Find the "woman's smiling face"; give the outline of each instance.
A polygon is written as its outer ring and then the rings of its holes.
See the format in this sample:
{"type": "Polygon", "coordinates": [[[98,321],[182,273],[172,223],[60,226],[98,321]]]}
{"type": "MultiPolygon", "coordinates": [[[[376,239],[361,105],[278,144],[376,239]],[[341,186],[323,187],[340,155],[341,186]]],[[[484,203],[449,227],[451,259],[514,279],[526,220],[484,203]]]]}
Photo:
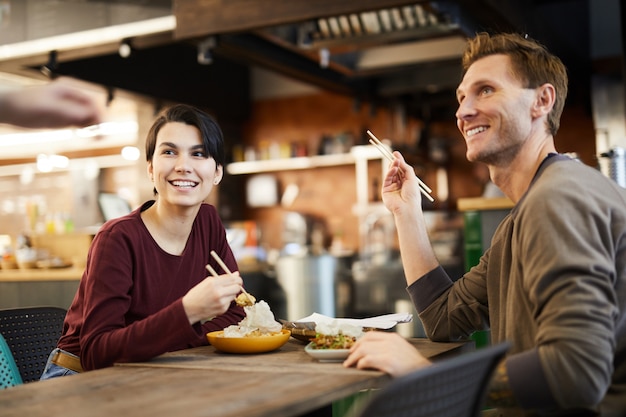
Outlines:
{"type": "Polygon", "coordinates": [[[195,206],[203,202],[209,195],[213,187],[222,179],[223,167],[217,165],[214,159],[205,152],[200,132],[197,127],[179,122],[169,122],[161,127],[157,135],[155,150],[152,160],[148,162],[148,172],[158,193],[160,202],[183,206],[195,206]]]}

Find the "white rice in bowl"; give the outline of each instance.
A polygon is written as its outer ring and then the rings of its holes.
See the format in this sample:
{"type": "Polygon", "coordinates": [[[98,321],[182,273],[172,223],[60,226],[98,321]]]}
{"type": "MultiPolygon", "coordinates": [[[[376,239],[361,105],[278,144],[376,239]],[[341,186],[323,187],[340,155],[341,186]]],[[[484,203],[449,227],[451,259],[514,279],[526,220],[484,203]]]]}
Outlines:
{"type": "Polygon", "coordinates": [[[233,338],[251,336],[271,335],[281,332],[282,325],[276,321],[267,302],[261,300],[251,306],[244,307],[247,316],[237,325],[232,325],[225,328],[223,333],[224,337],[233,338]]]}

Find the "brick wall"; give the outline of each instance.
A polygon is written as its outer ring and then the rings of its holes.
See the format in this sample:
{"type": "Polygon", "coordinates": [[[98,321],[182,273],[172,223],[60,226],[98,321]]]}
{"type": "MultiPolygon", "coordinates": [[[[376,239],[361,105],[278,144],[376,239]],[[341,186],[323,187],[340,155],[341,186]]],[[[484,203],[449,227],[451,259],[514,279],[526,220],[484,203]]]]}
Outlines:
{"type": "MultiPolygon", "coordinates": [[[[251,118],[244,128],[244,145],[258,146],[263,142],[305,142],[311,154],[317,150],[322,135],[350,132],[357,142],[367,143],[366,129],[372,130],[380,139],[393,138],[393,148],[403,150],[421,178],[434,189],[436,165],[420,154],[420,132],[424,124],[421,120],[406,119],[395,106],[373,108],[367,103],[357,103],[349,97],[326,92],[301,96],[261,100],[253,104],[251,118]]],[[[356,185],[353,165],[300,171],[284,171],[275,173],[282,191],[289,183],[296,183],[300,188],[300,195],[289,209],[303,213],[316,215],[325,219],[331,235],[339,232],[343,233],[344,243],[356,249],[359,245],[358,218],[351,212],[356,199],[356,185]]],[[[430,127],[430,136],[443,139],[448,146],[449,160],[446,165],[449,178],[449,200],[428,209],[456,210],[456,199],[480,196],[483,187],[472,174],[474,166],[465,159],[465,143],[456,127],[454,115],[450,115],[450,121],[433,123],[430,127]]],[[[595,137],[590,113],[582,107],[566,108],[562,118],[561,129],[556,139],[558,150],[562,152],[577,152],[584,163],[595,166],[595,137]]],[[[246,209],[243,216],[257,221],[262,233],[262,240],[271,247],[281,248],[282,219],[285,209],[279,206],[268,208],[246,209]]],[[[380,167],[370,162],[370,179],[378,177],[380,185],[380,167]]]]}

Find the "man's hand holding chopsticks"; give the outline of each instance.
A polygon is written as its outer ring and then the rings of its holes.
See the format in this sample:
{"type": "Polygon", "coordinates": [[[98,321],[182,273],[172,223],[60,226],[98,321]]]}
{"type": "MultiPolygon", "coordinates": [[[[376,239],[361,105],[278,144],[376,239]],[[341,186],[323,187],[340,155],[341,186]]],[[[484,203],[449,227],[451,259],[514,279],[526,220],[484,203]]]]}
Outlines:
{"type": "Polygon", "coordinates": [[[421,207],[422,201],[422,194],[419,180],[415,174],[413,167],[406,163],[400,152],[394,150],[394,161],[390,165],[382,185],[382,199],[386,207],[394,214],[406,209],[413,210],[415,205],[421,207]]]}

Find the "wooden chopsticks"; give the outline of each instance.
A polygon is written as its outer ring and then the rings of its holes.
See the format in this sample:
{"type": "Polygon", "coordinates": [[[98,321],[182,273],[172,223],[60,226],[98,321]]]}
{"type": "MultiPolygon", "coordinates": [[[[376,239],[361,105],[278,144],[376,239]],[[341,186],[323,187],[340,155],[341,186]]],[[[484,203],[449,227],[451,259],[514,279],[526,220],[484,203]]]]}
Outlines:
{"type": "MultiPolygon", "coordinates": [[[[210,254],[227,274],[232,275],[231,271],[215,251],[211,251],[210,254]]],[[[252,304],[254,304],[256,300],[241,286],[242,291],[250,302],[252,304]]],[[[206,269],[215,277],[219,276],[217,272],[207,263],[206,269]]]]}
{"type": "Polygon", "coordinates": [[[213,277],[217,277],[220,275],[214,270],[216,269],[212,268],[210,264],[207,264],[205,267],[210,273],[213,277]]]}
{"type": "MultiPolygon", "coordinates": [[[[375,135],[369,130],[367,130],[368,135],[372,138],[368,141],[377,148],[385,158],[387,158],[391,162],[395,161],[395,157],[375,135]]],[[[420,187],[420,191],[430,202],[434,202],[434,198],[429,194],[432,193],[432,189],[429,187],[418,177],[417,179],[420,187]]]]}

